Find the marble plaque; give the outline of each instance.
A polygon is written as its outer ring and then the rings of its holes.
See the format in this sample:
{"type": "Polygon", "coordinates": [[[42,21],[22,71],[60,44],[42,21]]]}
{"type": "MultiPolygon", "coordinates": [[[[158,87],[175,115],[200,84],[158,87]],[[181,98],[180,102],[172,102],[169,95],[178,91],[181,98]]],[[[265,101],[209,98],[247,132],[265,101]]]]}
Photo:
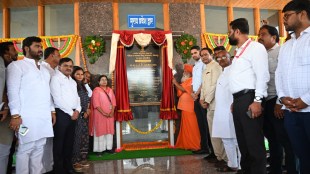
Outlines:
{"type": "Polygon", "coordinates": [[[134,44],[131,48],[126,48],[125,52],[126,56],[127,72],[129,93],[130,103],[132,105],[150,105],[154,104],[156,105],[160,103],[161,95],[161,86],[162,88],[161,79],[161,60],[160,49],[156,44],[151,44],[146,47],[141,48],[138,44],[134,44]]]}

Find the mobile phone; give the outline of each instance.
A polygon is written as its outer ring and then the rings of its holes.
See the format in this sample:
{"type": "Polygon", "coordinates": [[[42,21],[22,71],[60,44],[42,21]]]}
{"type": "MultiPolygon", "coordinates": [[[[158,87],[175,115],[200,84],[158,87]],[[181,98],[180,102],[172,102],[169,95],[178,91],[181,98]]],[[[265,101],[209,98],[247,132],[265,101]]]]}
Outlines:
{"type": "Polygon", "coordinates": [[[29,129],[25,126],[24,125],[20,125],[18,133],[23,136],[24,136],[28,133],[29,129]]]}
{"type": "Polygon", "coordinates": [[[0,111],[2,111],[4,104],[4,103],[3,101],[0,105],[0,111]]]}
{"type": "MultiPolygon", "coordinates": [[[[0,111],[4,110],[3,109],[4,103],[3,101],[0,105],[0,111]]],[[[0,114],[0,121],[2,118],[3,116],[4,115],[0,114]]]]}
{"type": "Polygon", "coordinates": [[[252,115],[252,114],[251,110],[248,110],[247,113],[246,113],[249,118],[253,118],[252,115]]]}

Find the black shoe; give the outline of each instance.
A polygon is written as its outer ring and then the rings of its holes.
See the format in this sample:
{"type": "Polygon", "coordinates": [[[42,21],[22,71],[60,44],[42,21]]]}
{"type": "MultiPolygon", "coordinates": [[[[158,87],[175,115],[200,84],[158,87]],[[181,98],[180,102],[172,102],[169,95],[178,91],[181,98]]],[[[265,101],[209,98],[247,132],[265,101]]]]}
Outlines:
{"type": "Polygon", "coordinates": [[[215,167],[218,168],[222,168],[228,165],[227,164],[224,160],[219,160],[221,161],[218,161],[215,163],[214,164],[215,167]]]}
{"type": "Polygon", "coordinates": [[[80,174],[84,172],[77,172],[73,169],[66,172],[69,174],[80,174]]]}
{"type": "Polygon", "coordinates": [[[98,157],[102,157],[103,153],[104,152],[96,152],[96,156],[98,157]]]}
{"type": "Polygon", "coordinates": [[[244,174],[244,172],[240,169],[238,169],[236,173],[237,174],[244,174]]]}
{"type": "Polygon", "coordinates": [[[203,158],[206,160],[212,159],[216,159],[216,157],[214,153],[212,153],[203,158]]]}
{"type": "Polygon", "coordinates": [[[106,150],[105,152],[109,154],[115,154],[115,151],[113,150],[106,150]]]}
{"type": "Polygon", "coordinates": [[[208,152],[204,150],[198,150],[196,151],[192,151],[192,153],[197,154],[208,154],[208,152]]]}
{"type": "Polygon", "coordinates": [[[203,158],[210,163],[215,164],[219,163],[220,161],[216,158],[208,158],[210,159],[203,158]]]}

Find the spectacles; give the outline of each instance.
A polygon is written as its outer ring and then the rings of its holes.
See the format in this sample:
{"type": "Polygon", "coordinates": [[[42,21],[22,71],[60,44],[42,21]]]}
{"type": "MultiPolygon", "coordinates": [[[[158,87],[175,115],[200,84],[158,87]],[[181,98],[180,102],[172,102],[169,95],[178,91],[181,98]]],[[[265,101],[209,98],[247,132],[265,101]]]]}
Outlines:
{"type": "Polygon", "coordinates": [[[299,12],[294,12],[290,13],[284,14],[283,19],[286,20],[291,16],[291,15],[301,13],[299,12]]]}
{"type": "Polygon", "coordinates": [[[217,61],[224,60],[228,57],[222,56],[224,57],[216,57],[216,59],[217,61]]]}

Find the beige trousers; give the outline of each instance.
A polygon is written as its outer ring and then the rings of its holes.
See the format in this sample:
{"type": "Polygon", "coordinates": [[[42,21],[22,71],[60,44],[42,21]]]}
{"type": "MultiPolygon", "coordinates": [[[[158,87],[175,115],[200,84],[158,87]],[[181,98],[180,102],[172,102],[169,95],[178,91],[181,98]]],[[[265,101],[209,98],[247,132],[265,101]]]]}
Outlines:
{"type": "MultiPolygon", "coordinates": [[[[207,109],[207,120],[210,134],[211,138],[211,142],[213,147],[214,153],[218,160],[223,160],[227,162],[228,161],[226,153],[224,148],[223,143],[221,138],[213,138],[212,135],[212,130],[214,114],[214,110],[207,109]]],[[[222,126],[220,125],[213,125],[216,126],[222,126]]]]}

